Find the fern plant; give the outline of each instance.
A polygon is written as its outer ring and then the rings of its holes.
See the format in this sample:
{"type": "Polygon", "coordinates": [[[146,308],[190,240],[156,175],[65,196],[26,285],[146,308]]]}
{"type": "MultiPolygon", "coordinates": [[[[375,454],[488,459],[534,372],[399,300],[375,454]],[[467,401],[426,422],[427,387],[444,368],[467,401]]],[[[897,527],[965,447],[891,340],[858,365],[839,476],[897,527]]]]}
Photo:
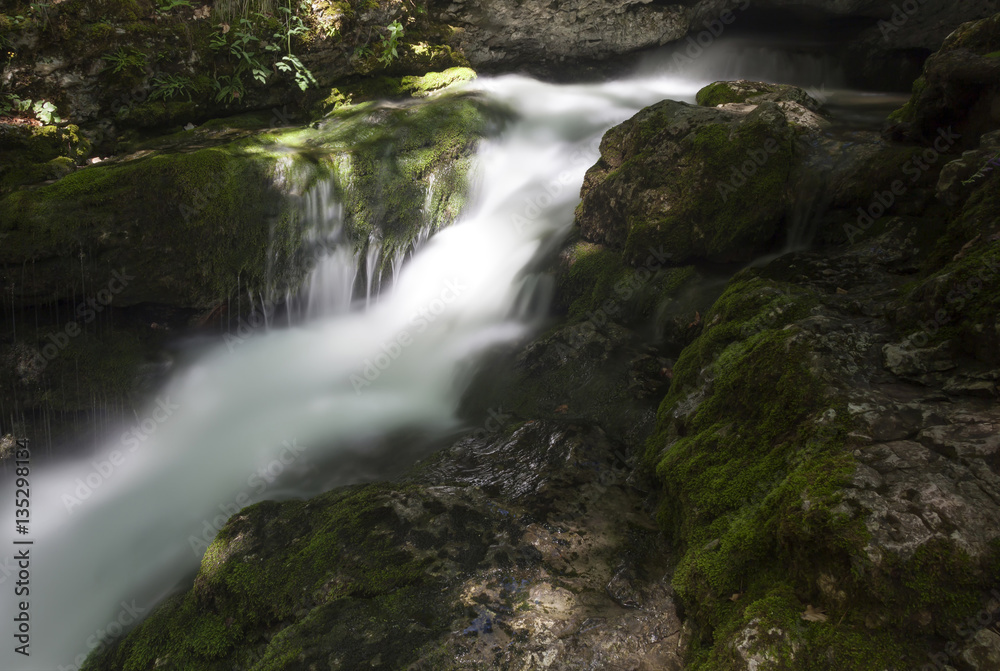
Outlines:
{"type": "Polygon", "coordinates": [[[149,96],[149,101],[162,100],[166,101],[172,99],[176,96],[186,96],[188,102],[192,102],[192,98],[191,94],[194,88],[192,80],[186,76],[178,75],[162,75],[156,77],[152,80],[153,84],[152,90],[149,96]]]}
{"type": "Polygon", "coordinates": [[[106,54],[101,58],[109,64],[105,67],[115,74],[134,70],[138,73],[144,70],[146,66],[146,58],[144,54],[131,47],[119,47],[114,53],[106,54]]]}

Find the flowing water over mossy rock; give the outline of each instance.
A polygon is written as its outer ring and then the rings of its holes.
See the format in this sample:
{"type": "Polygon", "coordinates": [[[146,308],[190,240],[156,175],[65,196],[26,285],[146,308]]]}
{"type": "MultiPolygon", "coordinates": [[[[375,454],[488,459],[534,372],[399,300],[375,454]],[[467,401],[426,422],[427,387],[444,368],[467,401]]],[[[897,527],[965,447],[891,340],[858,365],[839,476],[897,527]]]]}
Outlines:
{"type": "Polygon", "coordinates": [[[912,97],[908,103],[890,117],[895,122],[902,122],[903,126],[893,130],[926,142],[934,142],[940,129],[951,127],[962,136],[960,145],[965,148],[973,148],[982,134],[1000,128],[1000,58],[995,57],[1000,50],[1000,13],[990,18],[964,24],[949,36],[939,51],[932,55],[925,64],[923,74],[914,84],[912,97]]]}
{"type": "Polygon", "coordinates": [[[601,159],[587,174],[582,191],[583,200],[577,211],[577,221],[584,239],[621,250],[627,263],[638,266],[651,249],[669,249],[676,264],[693,259],[733,260],[767,247],[782,232],[789,202],[789,180],[797,161],[796,132],[806,130],[797,119],[816,117],[796,103],[765,102],[758,105],[705,108],[667,100],[647,108],[628,121],[608,131],[601,143],[601,159]]]}
{"type": "Polygon", "coordinates": [[[0,261],[19,305],[41,304],[83,294],[81,283],[103,285],[113,271],[126,271],[136,278],[115,298],[119,305],[146,302],[204,308],[217,304],[240,288],[258,293],[272,285],[294,287],[299,271],[301,220],[300,197],[319,179],[336,183],[335,197],[346,205],[348,237],[362,247],[375,235],[392,251],[406,249],[424,227],[452,222],[464,203],[467,170],[477,140],[497,127],[501,117],[475,97],[458,96],[397,108],[372,106],[348,109],[314,128],[237,133],[238,140],[219,143],[211,133],[183,132],[168,150],[141,150],[127,159],[83,168],[50,185],[17,191],[0,200],[0,261]]]}
{"type": "Polygon", "coordinates": [[[757,104],[768,101],[775,102],[793,102],[799,104],[808,109],[815,111],[819,109],[820,104],[801,88],[795,86],[780,84],[774,84],[744,80],[720,81],[709,85],[699,91],[696,96],[697,103],[702,106],[713,107],[724,104],[739,103],[757,104]]]}
{"type": "Polygon", "coordinates": [[[88,671],[129,671],[159,668],[189,671],[340,669],[382,668],[451,671],[491,668],[526,668],[539,657],[560,660],[560,668],[601,668],[611,659],[633,668],[679,668],[683,642],[679,620],[656,559],[664,552],[663,537],[650,523],[636,492],[624,482],[627,467],[614,456],[618,448],[600,429],[586,423],[530,421],[463,438],[396,482],[343,488],[306,501],[262,502],[234,514],[207,550],[192,588],[160,605],[145,621],[110,647],[95,652],[82,667],[88,671]]]}

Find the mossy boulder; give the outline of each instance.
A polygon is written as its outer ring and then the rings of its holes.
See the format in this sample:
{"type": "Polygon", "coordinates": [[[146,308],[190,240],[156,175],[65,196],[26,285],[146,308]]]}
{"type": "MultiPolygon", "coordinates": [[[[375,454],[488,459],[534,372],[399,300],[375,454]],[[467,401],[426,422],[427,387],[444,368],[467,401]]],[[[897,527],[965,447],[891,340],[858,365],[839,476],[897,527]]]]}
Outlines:
{"type": "Polygon", "coordinates": [[[914,83],[912,97],[905,106],[890,116],[892,123],[891,132],[929,143],[937,140],[940,129],[953,128],[961,137],[959,146],[966,149],[976,147],[980,135],[1000,128],[1000,60],[991,55],[1000,47],[1000,13],[990,18],[963,24],[947,38],[941,48],[927,60],[922,76],[914,83]]]}
{"type": "Polygon", "coordinates": [[[621,251],[626,262],[637,266],[653,248],[669,250],[678,264],[694,259],[721,261],[744,258],[767,247],[782,233],[789,203],[789,182],[797,160],[797,130],[807,132],[797,119],[814,116],[796,103],[765,102],[755,106],[706,108],[665,100],[643,110],[628,121],[611,129],[602,139],[600,160],[586,175],[576,221],[583,238],[621,251]]]}
{"type": "Polygon", "coordinates": [[[448,495],[433,494],[412,486],[372,485],[329,493],[308,502],[264,502],[243,510],[229,522],[206,551],[193,589],[164,603],[117,647],[91,656],[82,669],[120,670],[162,667],[179,670],[221,671],[233,668],[276,669],[306,668],[321,663],[343,669],[361,668],[376,658],[389,668],[404,668],[421,655],[421,648],[439,638],[463,612],[454,590],[458,580],[484,557],[503,519],[451,502],[448,495]],[[441,555],[434,541],[447,539],[451,552],[441,555]]]}
{"type": "Polygon", "coordinates": [[[81,135],[77,126],[69,125],[62,127],[51,125],[41,126],[0,124],[0,195],[22,185],[58,178],[72,171],[74,166],[82,163],[90,155],[91,143],[81,135]]]}
{"type": "Polygon", "coordinates": [[[85,294],[87,286],[103,286],[115,270],[135,277],[115,299],[119,306],[145,302],[187,307],[209,308],[241,288],[258,293],[270,287],[283,293],[282,282],[294,289],[303,252],[299,244],[303,225],[299,197],[319,178],[333,182],[336,196],[347,206],[347,238],[362,247],[375,237],[389,259],[397,248],[405,250],[423,228],[450,224],[464,204],[468,163],[477,140],[501,122],[476,97],[459,96],[400,109],[373,107],[346,110],[316,128],[224,132],[216,126],[182,133],[168,149],[138,151],[132,158],[83,168],[49,185],[18,191],[0,200],[0,261],[21,305],[37,305],[85,294]],[[26,274],[21,270],[27,263],[34,270],[26,274]],[[234,137],[222,143],[213,136],[234,137]]]}
{"type": "Polygon", "coordinates": [[[466,67],[454,67],[440,72],[430,72],[423,76],[411,75],[400,77],[391,77],[386,75],[369,77],[346,82],[331,89],[329,95],[314,107],[314,112],[323,115],[350,105],[368,101],[415,98],[423,98],[454,85],[476,79],[476,72],[466,67]]]}
{"type": "Polygon", "coordinates": [[[860,317],[858,302],[902,285],[902,278],[858,273],[872,262],[859,247],[830,260],[795,254],[759,269],[739,272],[704,319],[704,329],[674,365],[672,384],[659,409],[656,431],[647,443],[646,463],[664,488],[658,519],[681,553],[672,581],[695,630],[689,669],[731,669],[900,671],[918,667],[941,639],[957,636],[954,629],[985,607],[996,573],[998,525],[977,491],[962,495],[964,474],[953,471],[958,462],[935,454],[968,453],[994,414],[972,400],[948,410],[948,419],[921,414],[933,406],[906,407],[872,385],[884,372],[865,364],[871,340],[886,341],[894,331],[886,321],[860,317]],[[927,479],[934,481],[938,498],[916,495],[904,504],[934,520],[928,511],[941,503],[964,521],[957,527],[902,523],[901,493],[927,479]],[[969,424],[948,428],[958,417],[949,413],[972,412],[977,418],[969,424]]]}
{"type": "Polygon", "coordinates": [[[696,95],[697,105],[712,107],[725,104],[740,103],[757,104],[768,101],[777,102],[793,102],[813,111],[819,110],[820,104],[801,88],[795,86],[780,84],[774,84],[744,80],[719,81],[702,88],[696,95]]]}

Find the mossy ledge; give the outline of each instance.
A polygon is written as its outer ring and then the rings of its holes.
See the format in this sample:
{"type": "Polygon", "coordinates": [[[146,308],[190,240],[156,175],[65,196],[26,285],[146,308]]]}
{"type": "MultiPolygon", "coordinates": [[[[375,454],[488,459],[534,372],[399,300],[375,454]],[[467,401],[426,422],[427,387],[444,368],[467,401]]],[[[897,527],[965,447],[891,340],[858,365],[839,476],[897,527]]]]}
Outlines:
{"type": "Polygon", "coordinates": [[[658,519],[681,553],[672,581],[694,631],[688,668],[700,671],[749,668],[747,659],[756,659],[770,669],[813,671],[916,669],[937,634],[945,635],[981,607],[980,596],[993,582],[996,555],[974,559],[949,540],[930,540],[909,556],[873,555],[864,515],[844,502],[843,491],[858,468],[851,436],[854,428],[845,393],[827,365],[817,359],[814,334],[801,326],[826,300],[811,290],[774,280],[758,270],[738,273],[706,316],[704,333],[684,351],[674,369],[673,383],[659,410],[656,433],[647,441],[645,466],[664,487],[658,519]],[[913,624],[918,620],[934,622],[931,628],[913,624]]]}
{"type": "Polygon", "coordinates": [[[228,671],[234,667],[256,671],[272,671],[310,668],[310,664],[333,664],[334,668],[355,669],[377,658],[388,668],[404,668],[420,655],[422,648],[446,631],[461,610],[456,595],[447,593],[453,585],[444,574],[465,575],[488,551],[483,538],[499,523],[460,506],[448,512],[437,498],[414,486],[377,484],[336,490],[306,502],[263,502],[247,508],[232,518],[206,551],[193,589],[164,603],[116,646],[91,654],[81,671],[143,671],[154,668],[176,671],[228,671]],[[433,519],[458,551],[440,557],[433,537],[414,528],[433,519]],[[367,633],[363,638],[356,633],[359,626],[367,633]]]}

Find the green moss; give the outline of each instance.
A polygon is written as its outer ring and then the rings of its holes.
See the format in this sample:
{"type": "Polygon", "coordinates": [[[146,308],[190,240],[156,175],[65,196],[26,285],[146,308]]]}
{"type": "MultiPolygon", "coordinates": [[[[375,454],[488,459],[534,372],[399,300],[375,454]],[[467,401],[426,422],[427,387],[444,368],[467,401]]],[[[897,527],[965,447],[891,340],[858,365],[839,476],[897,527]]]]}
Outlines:
{"type": "MultiPolygon", "coordinates": [[[[332,492],[307,502],[259,503],[233,517],[206,552],[192,591],[166,602],[113,649],[92,654],[83,669],[136,671],[166,664],[169,669],[211,671],[238,667],[265,670],[307,668],[334,653],[344,668],[362,668],[379,655],[386,668],[403,668],[417,656],[422,646],[450,628],[454,607],[440,605],[448,587],[431,567],[435,555],[414,549],[407,525],[394,510],[400,504],[429,516],[434,504],[417,489],[404,486],[370,485],[332,492]]],[[[476,549],[460,560],[470,569],[487,548],[476,545],[475,536],[488,521],[470,514],[463,517],[452,513],[452,532],[476,549]]]]}
{"type": "Polygon", "coordinates": [[[442,72],[431,72],[421,76],[405,76],[401,78],[382,75],[349,80],[331,89],[328,95],[314,107],[314,112],[320,116],[353,105],[368,101],[407,98],[421,98],[454,84],[472,80],[476,76],[474,71],[466,67],[454,67],[442,72]]]}
{"type": "Polygon", "coordinates": [[[864,550],[870,538],[862,519],[841,506],[841,491],[857,467],[846,439],[851,428],[845,400],[833,394],[812,363],[811,346],[793,323],[807,315],[818,299],[802,289],[763,278],[756,270],[738,274],[706,316],[704,333],[683,352],[674,369],[674,381],[658,412],[657,431],[647,444],[645,462],[665,489],[658,517],[667,534],[676,540],[680,553],[672,583],[696,631],[690,663],[698,671],[734,667],[737,659],[733,643],[738,639],[788,671],[832,671],[845,668],[880,671],[904,659],[909,669],[929,646],[933,630],[913,628],[918,614],[928,613],[938,632],[972,613],[992,578],[988,568],[973,561],[952,542],[926,543],[911,558],[887,557],[877,566],[864,550]],[[801,619],[807,605],[827,611],[825,621],[808,622],[801,619]],[[840,598],[818,588],[821,578],[834,583],[840,598]]]}
{"type": "Polygon", "coordinates": [[[48,259],[52,286],[72,287],[74,274],[79,274],[79,254],[102,250],[99,258],[108,271],[125,268],[142,278],[126,290],[131,302],[147,301],[178,305],[211,305],[233,292],[239,277],[263,280],[272,217],[277,214],[278,196],[270,179],[274,166],[266,158],[247,153],[246,148],[235,145],[186,153],[156,155],[120,164],[88,167],[40,189],[13,193],[0,201],[0,234],[4,239],[0,263],[20,263],[29,259],[48,259]]]}
{"type": "Polygon", "coordinates": [[[116,33],[115,27],[108,23],[96,23],[89,26],[88,31],[88,35],[90,39],[96,42],[106,42],[113,38],[116,33]]]}
{"type": "Polygon", "coordinates": [[[401,87],[413,97],[423,97],[452,85],[467,82],[476,78],[475,71],[467,67],[454,67],[441,72],[431,72],[421,76],[406,76],[401,79],[401,87]]]}
{"type": "MultiPolygon", "coordinates": [[[[786,186],[793,160],[793,137],[787,125],[774,123],[762,104],[735,127],[719,123],[701,123],[694,132],[681,140],[680,149],[684,162],[670,167],[661,164],[659,134],[683,108],[669,101],[644,110],[637,117],[611,131],[602,143],[602,151],[612,152],[607,158],[614,165],[616,146],[630,147],[619,168],[607,175],[601,189],[605,194],[640,188],[645,194],[643,198],[623,207],[627,234],[624,244],[625,260],[635,265],[653,249],[661,248],[672,251],[675,263],[694,258],[727,259],[760,247],[777,235],[785,208],[786,186]],[[750,166],[751,177],[734,176],[746,163],[750,166]],[[670,206],[651,208],[641,204],[650,200],[670,206]]],[[[586,195],[577,216],[587,216],[587,207],[592,207],[586,195]]]]}
{"type": "Polygon", "coordinates": [[[908,122],[913,120],[915,112],[916,102],[926,88],[927,84],[926,78],[922,76],[915,80],[912,89],[911,97],[903,107],[889,114],[889,120],[896,122],[908,122]]]}
{"type": "Polygon", "coordinates": [[[746,96],[740,94],[725,82],[716,82],[700,89],[696,95],[696,101],[698,105],[713,107],[722,104],[741,102],[745,102],[746,96]]]}
{"type": "Polygon", "coordinates": [[[696,101],[699,106],[714,107],[720,105],[734,103],[747,103],[752,104],[765,99],[775,101],[784,100],[792,102],[798,102],[808,107],[812,107],[816,104],[805,91],[795,86],[738,80],[740,81],[722,81],[713,83],[701,89],[696,95],[696,101]]]}

